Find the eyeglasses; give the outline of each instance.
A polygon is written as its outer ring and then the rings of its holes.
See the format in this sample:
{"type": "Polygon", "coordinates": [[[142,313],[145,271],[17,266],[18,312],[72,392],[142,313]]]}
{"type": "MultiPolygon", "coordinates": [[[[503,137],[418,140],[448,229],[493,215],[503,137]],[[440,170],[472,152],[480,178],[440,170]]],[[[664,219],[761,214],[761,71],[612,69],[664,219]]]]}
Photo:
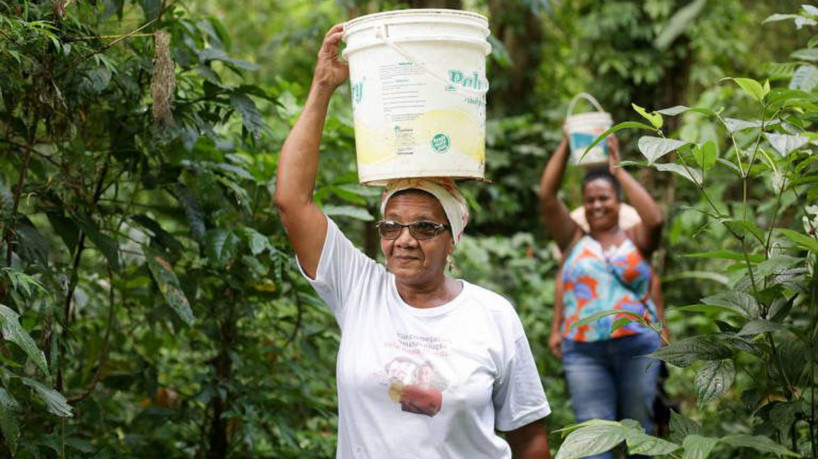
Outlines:
{"type": "Polygon", "coordinates": [[[405,224],[389,220],[382,220],[376,224],[380,238],[388,240],[395,240],[400,236],[404,228],[409,228],[410,235],[417,240],[428,240],[447,230],[450,230],[450,225],[443,224],[427,221],[421,221],[405,224]]]}

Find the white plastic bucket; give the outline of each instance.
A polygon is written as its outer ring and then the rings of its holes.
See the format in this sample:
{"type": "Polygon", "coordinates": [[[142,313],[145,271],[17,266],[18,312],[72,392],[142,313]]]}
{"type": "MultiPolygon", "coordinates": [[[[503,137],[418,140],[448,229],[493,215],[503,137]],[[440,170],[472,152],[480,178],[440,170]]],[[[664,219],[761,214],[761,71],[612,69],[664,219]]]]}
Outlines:
{"type": "Polygon", "coordinates": [[[608,147],[606,141],[602,141],[595,146],[586,154],[585,151],[598,136],[610,128],[612,124],[612,119],[609,113],[605,112],[595,98],[586,93],[578,93],[569,103],[566,125],[568,132],[572,163],[584,167],[596,167],[608,165],[608,147]],[[587,99],[598,111],[578,114],[573,114],[576,104],[581,99],[587,99]]]}
{"type": "Polygon", "coordinates": [[[485,107],[488,84],[485,75],[485,57],[492,50],[487,40],[489,33],[487,18],[479,14],[456,10],[434,9],[410,9],[369,15],[351,20],[345,24],[343,56],[349,63],[359,182],[371,185],[380,185],[391,179],[417,177],[483,178],[485,163],[485,107]]]}

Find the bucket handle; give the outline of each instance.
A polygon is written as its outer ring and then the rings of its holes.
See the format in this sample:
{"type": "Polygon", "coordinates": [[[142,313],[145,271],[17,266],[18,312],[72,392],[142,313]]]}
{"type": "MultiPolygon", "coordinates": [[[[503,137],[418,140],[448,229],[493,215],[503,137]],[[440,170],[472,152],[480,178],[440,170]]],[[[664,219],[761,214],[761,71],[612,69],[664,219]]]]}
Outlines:
{"type": "Polygon", "coordinates": [[[381,39],[389,47],[412,63],[414,65],[425,69],[428,74],[446,85],[454,87],[456,91],[460,91],[479,95],[485,95],[488,91],[488,82],[486,79],[486,88],[477,90],[455,85],[440,74],[418,60],[404,49],[397,44],[390,38],[387,30],[385,24],[380,24],[375,27],[375,33],[376,37],[381,39]]]}
{"type": "Polygon", "coordinates": [[[575,106],[579,99],[584,98],[597,108],[600,113],[605,111],[595,98],[591,95],[584,92],[580,92],[571,99],[568,106],[567,116],[572,116],[575,106]]]}

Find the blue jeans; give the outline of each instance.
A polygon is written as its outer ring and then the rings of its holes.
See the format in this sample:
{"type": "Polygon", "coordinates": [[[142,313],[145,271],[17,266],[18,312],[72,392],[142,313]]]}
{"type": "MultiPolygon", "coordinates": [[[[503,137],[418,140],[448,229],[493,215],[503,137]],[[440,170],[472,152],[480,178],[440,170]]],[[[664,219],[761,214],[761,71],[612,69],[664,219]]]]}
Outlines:
{"type": "MultiPolygon", "coordinates": [[[[643,356],[660,348],[660,339],[657,333],[648,331],[640,334],[614,339],[591,342],[580,342],[564,338],[562,343],[563,361],[572,405],[577,422],[582,422],[592,419],[616,420],[633,419],[639,422],[649,434],[653,431],[653,403],[656,393],[659,368],[659,361],[643,356]]],[[[610,451],[592,458],[608,459],[614,456],[610,451]]]]}

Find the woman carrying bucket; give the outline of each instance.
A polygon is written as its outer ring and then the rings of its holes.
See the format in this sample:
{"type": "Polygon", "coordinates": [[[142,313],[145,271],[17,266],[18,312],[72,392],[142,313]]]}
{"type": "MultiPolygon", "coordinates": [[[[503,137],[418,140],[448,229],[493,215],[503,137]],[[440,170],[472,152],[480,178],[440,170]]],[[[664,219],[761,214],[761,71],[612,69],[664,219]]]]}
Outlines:
{"type": "Polygon", "coordinates": [[[339,424],[337,458],[379,457],[429,457],[546,458],[550,456],[543,418],[551,412],[522,325],[511,304],[500,296],[475,285],[445,275],[446,264],[468,221],[468,207],[451,180],[402,179],[388,183],[381,206],[383,218],[377,226],[386,263],[385,267],[359,252],[312,200],[321,136],[330,98],[336,88],[348,79],[348,67],[338,59],[338,46],[343,34],[343,24],[330,28],[320,50],[311,88],[303,111],[284,144],[279,161],[275,201],[304,275],[333,311],[342,333],[337,365],[339,424]],[[505,431],[505,439],[495,432],[505,431]]]}
{"type": "MultiPolygon", "coordinates": [[[[659,243],[663,218],[659,208],[644,187],[619,165],[619,147],[615,136],[608,137],[609,167],[588,172],[582,184],[585,213],[590,230],[585,231],[571,218],[567,208],[558,195],[569,156],[568,128],[564,128],[565,134],[557,150],[548,162],[543,173],[540,192],[541,210],[546,226],[560,249],[567,256],[560,270],[564,288],[561,352],[571,399],[577,423],[593,419],[619,420],[627,418],[638,420],[648,432],[652,429],[652,408],[655,395],[659,364],[646,356],[660,347],[660,337],[650,328],[634,322],[612,331],[612,324],[625,315],[609,315],[590,324],[574,327],[574,323],[599,312],[619,310],[636,314],[651,322],[660,320],[656,306],[649,295],[653,273],[648,260],[659,243]],[[625,231],[619,225],[620,189],[624,192],[642,221],[625,231]]],[[[595,457],[612,458],[611,452],[595,457]]]]}

